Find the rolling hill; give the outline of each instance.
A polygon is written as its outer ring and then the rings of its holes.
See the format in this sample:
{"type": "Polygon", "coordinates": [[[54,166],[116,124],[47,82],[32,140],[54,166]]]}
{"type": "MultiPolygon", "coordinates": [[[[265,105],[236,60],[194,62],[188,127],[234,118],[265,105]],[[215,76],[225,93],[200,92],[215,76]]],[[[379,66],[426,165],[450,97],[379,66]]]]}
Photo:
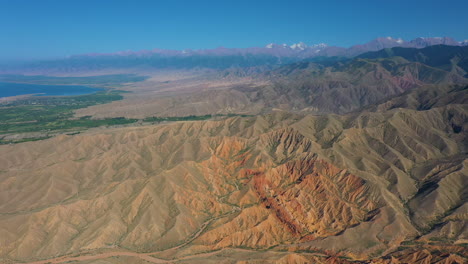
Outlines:
{"type": "Polygon", "coordinates": [[[273,257],[286,257],[281,252],[296,252],[291,257],[326,259],[341,256],[337,261],[368,260],[385,256],[403,259],[414,254],[436,254],[441,251],[450,253],[441,259],[465,257],[467,201],[466,127],[468,114],[466,104],[451,104],[420,111],[409,109],[393,109],[382,112],[366,112],[350,115],[311,116],[279,112],[253,117],[239,117],[216,121],[185,122],[137,128],[98,130],[75,136],[60,136],[47,140],[0,147],[0,192],[2,203],[0,208],[1,244],[0,254],[4,260],[31,261],[66,255],[126,252],[150,252],[155,259],[191,259],[200,253],[213,252],[213,262],[218,251],[229,248],[241,250],[231,252],[235,258],[255,257],[258,250],[271,250],[273,257]]]}

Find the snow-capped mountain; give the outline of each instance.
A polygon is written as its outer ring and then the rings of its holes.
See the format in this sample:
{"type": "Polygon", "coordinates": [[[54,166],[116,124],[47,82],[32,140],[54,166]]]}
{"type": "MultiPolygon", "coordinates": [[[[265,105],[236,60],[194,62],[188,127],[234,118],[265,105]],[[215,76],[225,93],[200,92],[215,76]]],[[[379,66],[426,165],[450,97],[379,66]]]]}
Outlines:
{"type": "Polygon", "coordinates": [[[297,43],[296,43],[290,46],[292,48],[290,49],[297,50],[304,50],[308,47],[305,43],[301,42],[297,43]]]}
{"type": "Polygon", "coordinates": [[[310,47],[314,48],[324,48],[328,47],[328,45],[324,43],[318,43],[320,44],[315,44],[310,47]]]}
{"type": "MultiPolygon", "coordinates": [[[[25,66],[31,72],[37,73],[54,71],[61,72],[99,68],[130,67],[179,68],[205,68],[226,69],[232,67],[251,67],[291,63],[311,58],[330,57],[353,57],[368,52],[397,47],[410,48],[423,48],[434,45],[463,46],[468,46],[468,40],[458,41],[448,37],[424,38],[417,38],[407,42],[403,38],[384,37],[375,39],[364,44],[356,45],[347,48],[327,45],[323,43],[315,44],[307,44],[303,42],[298,42],[294,44],[282,44],[270,43],[262,47],[238,48],[230,48],[220,47],[213,49],[207,49],[193,50],[189,49],[179,50],[171,50],[159,49],[135,51],[127,51],[112,53],[100,53],[76,55],[61,59],[35,62],[25,66]]],[[[22,70],[4,70],[0,69],[0,73],[16,74],[22,70]]]]}
{"type": "Polygon", "coordinates": [[[303,42],[299,42],[291,45],[283,44],[279,45],[281,44],[270,43],[265,46],[265,48],[269,49],[280,48],[286,49],[284,48],[295,50],[300,50],[313,49],[324,48],[328,46],[327,44],[323,43],[308,45],[303,42]]]}
{"type": "Polygon", "coordinates": [[[197,55],[200,56],[212,56],[253,55],[269,55],[280,58],[284,57],[301,59],[320,56],[340,56],[349,57],[356,56],[363,53],[371,51],[377,51],[386,48],[400,47],[413,48],[423,48],[428,46],[437,45],[464,46],[468,45],[468,40],[459,42],[450,37],[421,37],[408,41],[401,38],[385,37],[380,37],[366,43],[352,46],[348,48],[334,46],[330,46],[324,43],[314,44],[307,44],[303,42],[298,42],[290,45],[286,44],[282,44],[270,43],[263,47],[239,48],[229,48],[221,47],[213,49],[195,50],[186,49],[181,51],[177,50],[167,50],[159,49],[136,51],[137,52],[130,51],[102,54],[88,54],[73,56],[72,57],[124,56],[145,57],[158,55],[167,57],[180,56],[184,57],[197,55]]]}
{"type": "Polygon", "coordinates": [[[419,37],[415,39],[408,42],[405,46],[409,47],[422,48],[429,46],[436,45],[443,45],[456,46],[460,45],[460,42],[458,42],[452,38],[446,37],[433,37],[431,38],[419,37]]]}
{"type": "Polygon", "coordinates": [[[281,48],[289,48],[291,47],[286,44],[281,44],[281,45],[273,43],[269,43],[271,44],[268,44],[264,47],[268,49],[281,48]]]}

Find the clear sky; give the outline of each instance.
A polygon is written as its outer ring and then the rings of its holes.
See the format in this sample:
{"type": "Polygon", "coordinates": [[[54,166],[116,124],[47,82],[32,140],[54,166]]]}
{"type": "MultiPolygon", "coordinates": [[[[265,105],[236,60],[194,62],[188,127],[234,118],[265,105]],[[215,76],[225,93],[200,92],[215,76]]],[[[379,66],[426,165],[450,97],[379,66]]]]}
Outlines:
{"type": "Polygon", "coordinates": [[[161,48],[166,49],[194,49],[224,47],[241,47],[263,46],[271,42],[278,43],[291,43],[302,41],[308,44],[321,43],[346,47],[355,44],[363,43],[375,38],[384,36],[401,37],[407,40],[421,36],[449,36],[459,40],[468,39],[468,0],[424,0],[324,0],[320,1],[290,0],[249,0],[186,1],[168,0],[164,1],[70,0],[0,0],[0,61],[20,59],[59,57],[75,54],[161,48]]]}

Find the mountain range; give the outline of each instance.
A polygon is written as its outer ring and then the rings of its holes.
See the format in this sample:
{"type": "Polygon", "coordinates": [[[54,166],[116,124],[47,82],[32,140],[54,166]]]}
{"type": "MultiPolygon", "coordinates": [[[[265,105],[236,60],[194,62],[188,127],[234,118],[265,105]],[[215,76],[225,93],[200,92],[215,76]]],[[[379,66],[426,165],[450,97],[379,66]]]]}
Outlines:
{"type": "Polygon", "coordinates": [[[142,118],[146,116],[177,116],[219,114],[261,114],[276,110],[290,111],[313,114],[345,114],[413,90],[420,87],[431,85],[463,85],[468,84],[466,63],[468,58],[468,46],[461,47],[438,45],[421,49],[405,48],[396,48],[363,54],[359,57],[344,60],[318,61],[303,61],[282,65],[272,68],[257,67],[237,68],[222,70],[210,74],[201,80],[192,77],[176,81],[148,81],[143,95],[130,96],[126,103],[118,102],[81,109],[76,112],[80,116],[92,115],[100,118],[126,116],[136,118],[142,118]],[[220,87],[207,88],[215,82],[227,83],[220,87]],[[402,52],[402,56],[388,56],[402,52]],[[175,90],[179,85],[183,90],[175,90]],[[138,104],[138,108],[133,107],[138,104]]]}
{"type": "Polygon", "coordinates": [[[158,54],[166,56],[191,56],[195,55],[212,56],[247,55],[245,54],[257,55],[261,54],[266,55],[270,55],[278,57],[294,57],[305,58],[323,56],[355,56],[365,52],[380,50],[386,48],[401,47],[422,48],[435,45],[463,46],[468,45],[468,40],[462,41],[457,41],[449,37],[434,37],[426,38],[420,37],[406,42],[402,38],[382,37],[373,40],[367,43],[352,46],[348,48],[330,46],[324,43],[308,45],[303,42],[296,43],[291,45],[270,43],[263,47],[241,48],[228,48],[220,47],[215,49],[197,50],[184,50],[180,51],[174,50],[164,50],[160,49],[136,51],[137,52],[130,51],[102,54],[97,53],[93,54],[87,54],[72,56],[73,57],[90,56],[88,57],[101,56],[139,56],[143,57],[158,54]]]}
{"type": "Polygon", "coordinates": [[[461,46],[468,46],[468,41],[460,42],[448,37],[440,38],[419,38],[409,41],[388,37],[376,39],[364,44],[352,46],[348,48],[329,46],[325,44],[307,45],[302,42],[291,45],[284,44],[280,45],[271,43],[263,47],[241,48],[226,48],[222,47],[214,49],[198,50],[167,50],[159,49],[136,51],[127,51],[112,53],[96,53],[76,55],[60,59],[38,61],[15,66],[11,65],[0,67],[0,74],[52,74],[94,71],[108,69],[127,69],[131,68],[148,69],[198,69],[202,68],[213,69],[223,69],[239,67],[243,68],[264,66],[273,67],[299,61],[306,59],[311,60],[329,58],[350,58],[367,52],[376,51],[386,48],[401,47],[418,49],[436,45],[461,46]]]}

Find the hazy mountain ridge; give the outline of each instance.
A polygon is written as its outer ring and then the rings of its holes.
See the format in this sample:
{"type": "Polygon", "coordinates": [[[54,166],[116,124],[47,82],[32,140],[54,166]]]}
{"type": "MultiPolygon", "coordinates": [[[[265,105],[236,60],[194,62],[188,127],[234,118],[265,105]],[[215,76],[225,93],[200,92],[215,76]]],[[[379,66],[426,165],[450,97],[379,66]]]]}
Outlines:
{"type": "Polygon", "coordinates": [[[380,37],[363,44],[354,45],[349,48],[330,46],[324,43],[309,45],[302,42],[296,43],[291,45],[270,43],[263,47],[241,48],[229,48],[221,47],[213,49],[197,50],[184,50],[180,51],[174,50],[166,50],[160,49],[137,51],[128,51],[113,53],[73,55],[72,57],[122,56],[137,56],[144,57],[153,54],[157,54],[168,57],[173,56],[213,55],[217,56],[248,55],[246,54],[256,55],[260,54],[271,55],[277,57],[301,57],[303,58],[321,56],[355,56],[363,52],[380,50],[386,48],[400,47],[413,48],[423,48],[435,45],[466,46],[465,40],[460,42],[448,37],[438,37],[426,38],[420,37],[409,41],[405,41],[400,38],[396,39],[391,37],[380,37]]]}
{"type": "Polygon", "coordinates": [[[415,48],[423,48],[435,45],[466,46],[467,42],[459,42],[447,37],[441,38],[419,38],[409,41],[388,37],[386,38],[378,38],[367,43],[346,48],[330,46],[323,44],[318,44],[309,46],[301,42],[290,46],[286,45],[269,44],[264,47],[242,48],[221,48],[202,50],[165,50],[159,49],[138,51],[136,52],[130,51],[111,53],[74,55],[67,58],[29,63],[18,66],[13,66],[0,68],[0,73],[13,73],[46,74],[52,75],[62,73],[68,73],[109,69],[151,68],[156,69],[187,69],[200,68],[223,69],[238,67],[250,67],[268,65],[280,65],[307,59],[319,57],[353,57],[367,52],[396,47],[415,48]]]}
{"type": "Polygon", "coordinates": [[[457,72],[462,75],[468,73],[468,49],[466,46],[462,47],[450,46],[437,45],[418,50],[414,49],[408,49],[400,48],[384,49],[377,52],[366,53],[359,56],[361,58],[377,58],[400,57],[404,58],[410,61],[423,63],[432,67],[436,67],[448,71],[457,72]]]}
{"type": "Polygon", "coordinates": [[[117,102],[102,106],[95,106],[77,111],[79,116],[93,115],[97,117],[114,117],[125,116],[138,118],[155,115],[164,116],[176,116],[216,114],[253,114],[266,113],[274,109],[304,113],[322,114],[333,113],[341,114],[351,112],[423,86],[437,84],[451,86],[457,84],[468,84],[463,66],[467,58],[466,53],[467,47],[456,47],[457,52],[452,52],[455,47],[445,46],[435,46],[422,49],[406,49],[409,58],[388,56],[381,58],[366,58],[358,58],[342,60],[332,57],[332,61],[298,62],[271,69],[267,67],[239,68],[222,71],[209,77],[218,80],[234,81],[244,80],[239,84],[217,89],[188,90],[182,94],[166,95],[160,97],[135,99],[134,102],[142,105],[137,110],[133,105],[117,102]],[[417,61],[411,61],[411,57],[423,52],[426,60],[434,66],[417,61]],[[437,48],[436,53],[430,51],[437,48]]]}

